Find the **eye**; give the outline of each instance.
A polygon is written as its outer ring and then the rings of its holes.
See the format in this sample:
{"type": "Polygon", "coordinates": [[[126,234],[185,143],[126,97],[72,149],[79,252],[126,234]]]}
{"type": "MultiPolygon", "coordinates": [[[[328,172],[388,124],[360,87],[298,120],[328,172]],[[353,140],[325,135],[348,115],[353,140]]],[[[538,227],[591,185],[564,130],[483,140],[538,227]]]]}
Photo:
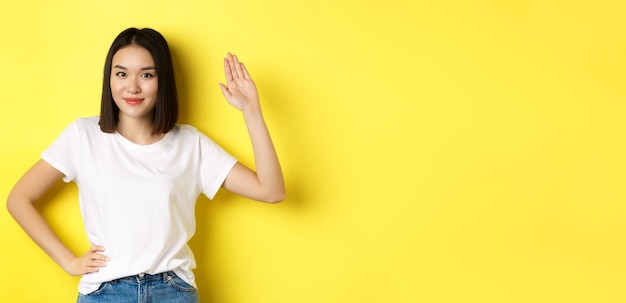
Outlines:
{"type": "Polygon", "coordinates": [[[140,76],[143,78],[153,78],[154,76],[154,75],[149,73],[145,73],[140,76]]]}
{"type": "Polygon", "coordinates": [[[119,77],[125,77],[126,75],[126,73],[124,72],[117,72],[115,75],[119,77]]]}

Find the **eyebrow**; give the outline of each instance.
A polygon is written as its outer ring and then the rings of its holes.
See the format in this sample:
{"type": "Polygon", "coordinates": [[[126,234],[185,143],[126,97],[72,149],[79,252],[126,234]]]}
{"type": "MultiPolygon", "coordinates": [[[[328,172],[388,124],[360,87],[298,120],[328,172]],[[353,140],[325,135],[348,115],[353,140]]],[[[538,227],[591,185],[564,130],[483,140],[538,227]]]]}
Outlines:
{"type": "MultiPolygon", "coordinates": [[[[139,70],[156,70],[156,67],[152,66],[147,66],[149,67],[144,67],[139,70]]],[[[116,68],[124,70],[129,70],[125,67],[120,65],[116,65],[112,68],[116,68]]]]}

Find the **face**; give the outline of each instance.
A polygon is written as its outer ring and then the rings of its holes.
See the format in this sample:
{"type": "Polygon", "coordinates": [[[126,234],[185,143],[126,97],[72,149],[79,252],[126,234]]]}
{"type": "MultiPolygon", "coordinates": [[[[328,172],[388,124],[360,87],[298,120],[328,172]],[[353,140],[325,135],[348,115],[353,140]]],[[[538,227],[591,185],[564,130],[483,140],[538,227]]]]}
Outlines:
{"type": "Polygon", "coordinates": [[[128,119],[145,119],[152,121],[153,113],[156,103],[158,88],[158,77],[153,59],[150,53],[144,48],[134,45],[129,45],[117,51],[112,59],[112,69],[110,79],[111,92],[114,100],[119,109],[119,117],[120,121],[128,119]]]}

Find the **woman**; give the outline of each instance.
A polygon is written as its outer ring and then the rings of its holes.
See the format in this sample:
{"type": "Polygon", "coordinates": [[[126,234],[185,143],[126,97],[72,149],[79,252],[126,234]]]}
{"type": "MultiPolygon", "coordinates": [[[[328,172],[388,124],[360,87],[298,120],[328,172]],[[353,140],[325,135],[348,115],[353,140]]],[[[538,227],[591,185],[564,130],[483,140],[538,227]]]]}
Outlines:
{"type": "Polygon", "coordinates": [[[201,192],[211,199],[220,187],[248,198],[271,203],[283,201],[285,194],[284,182],[278,159],[263,118],[256,87],[245,66],[230,52],[224,60],[226,83],[219,85],[228,103],[241,111],[251,139],[257,171],[247,168],[199,131],[188,125],[177,125],[178,103],[171,57],[167,43],[161,34],[151,29],[129,28],[118,35],[108,53],[105,65],[100,117],[78,119],[65,129],[56,141],[42,153],[42,157],[17,183],[8,197],[7,206],[11,214],[31,238],[61,267],[71,275],[83,275],[80,282],[78,302],[141,302],[157,298],[159,302],[198,302],[193,272],[195,262],[187,243],[195,229],[194,205],[201,192]],[[91,249],[82,256],[76,256],[59,240],[34,205],[56,181],[62,178],[66,182],[75,181],[78,185],[81,210],[91,249]]]}

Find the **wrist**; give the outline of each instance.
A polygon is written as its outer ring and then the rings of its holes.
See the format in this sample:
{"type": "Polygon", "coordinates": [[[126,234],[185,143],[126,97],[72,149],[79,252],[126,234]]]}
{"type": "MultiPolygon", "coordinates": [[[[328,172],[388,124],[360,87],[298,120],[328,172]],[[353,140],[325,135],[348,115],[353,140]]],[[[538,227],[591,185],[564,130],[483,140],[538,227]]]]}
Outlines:
{"type": "Polygon", "coordinates": [[[57,262],[62,269],[68,273],[73,275],[72,272],[73,264],[77,258],[74,254],[68,251],[61,257],[61,259],[57,262]]]}
{"type": "Polygon", "coordinates": [[[261,110],[259,106],[249,106],[242,109],[242,112],[245,119],[255,119],[262,118],[262,114],[261,110]]]}

